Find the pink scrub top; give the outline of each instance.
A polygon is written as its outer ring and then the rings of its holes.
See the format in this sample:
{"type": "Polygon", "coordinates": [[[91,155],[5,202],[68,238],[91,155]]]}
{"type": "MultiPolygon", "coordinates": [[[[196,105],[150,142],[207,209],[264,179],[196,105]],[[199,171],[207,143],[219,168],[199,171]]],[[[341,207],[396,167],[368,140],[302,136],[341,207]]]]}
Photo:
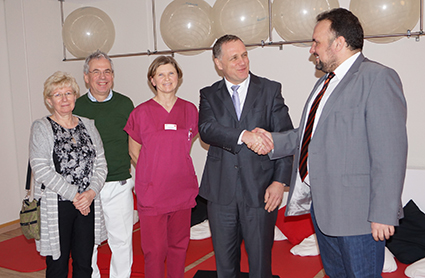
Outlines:
{"type": "Polygon", "coordinates": [[[138,212],[147,215],[157,215],[185,209],[192,208],[196,205],[195,199],[198,193],[198,183],[190,154],[192,139],[198,134],[198,111],[194,104],[178,98],[171,111],[167,112],[159,103],[152,99],[145,102],[136,107],[131,113],[124,129],[134,141],[142,145],[136,166],[135,189],[137,198],[138,212]]]}

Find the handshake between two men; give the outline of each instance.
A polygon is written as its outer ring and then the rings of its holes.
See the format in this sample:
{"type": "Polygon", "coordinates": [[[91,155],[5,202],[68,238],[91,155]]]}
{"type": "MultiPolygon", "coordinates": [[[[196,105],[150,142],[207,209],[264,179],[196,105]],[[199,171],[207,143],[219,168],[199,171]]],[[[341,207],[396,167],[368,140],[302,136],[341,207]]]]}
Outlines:
{"type": "Polygon", "coordinates": [[[260,155],[265,155],[269,153],[270,151],[274,149],[274,145],[273,140],[271,133],[261,128],[257,127],[251,131],[245,131],[243,135],[242,136],[242,142],[246,144],[249,149],[260,155]]]}

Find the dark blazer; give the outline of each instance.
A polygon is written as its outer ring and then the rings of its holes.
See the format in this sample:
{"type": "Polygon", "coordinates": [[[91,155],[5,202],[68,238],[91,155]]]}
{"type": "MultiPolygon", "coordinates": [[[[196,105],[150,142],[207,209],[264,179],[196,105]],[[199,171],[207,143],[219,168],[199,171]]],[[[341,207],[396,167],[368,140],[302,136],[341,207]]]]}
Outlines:
{"type": "Polygon", "coordinates": [[[200,93],[199,130],[201,138],[204,142],[210,145],[202,179],[199,194],[206,199],[217,204],[226,205],[230,203],[235,196],[237,175],[239,171],[244,195],[247,205],[254,207],[263,207],[265,190],[275,180],[289,185],[292,167],[292,156],[286,157],[273,161],[267,156],[258,155],[252,151],[244,144],[238,145],[238,138],[243,130],[251,131],[257,126],[269,131],[280,132],[294,128],[288,113],[288,108],[285,104],[281,94],[281,84],[252,74],[240,121],[238,121],[232,101],[224,80],[218,81],[209,87],[203,88],[200,93]]]}
{"type": "MultiPolygon", "coordinates": [[[[366,234],[371,232],[371,222],[393,225],[398,225],[398,219],[403,216],[401,197],[406,168],[407,151],[406,112],[406,103],[400,78],[394,70],[369,60],[361,54],[334,90],[326,103],[309,146],[309,164],[310,186],[295,186],[296,168],[294,170],[286,211],[287,215],[296,215],[310,212],[310,189],[313,202],[315,215],[319,227],[323,233],[332,236],[346,236],[366,234]]],[[[275,158],[295,154],[294,166],[298,164],[301,139],[308,111],[305,106],[299,129],[288,132],[272,134],[275,144],[274,153],[269,156],[275,158]]],[[[310,101],[317,87],[323,82],[324,76],[316,84],[306,103],[310,101]]]]}

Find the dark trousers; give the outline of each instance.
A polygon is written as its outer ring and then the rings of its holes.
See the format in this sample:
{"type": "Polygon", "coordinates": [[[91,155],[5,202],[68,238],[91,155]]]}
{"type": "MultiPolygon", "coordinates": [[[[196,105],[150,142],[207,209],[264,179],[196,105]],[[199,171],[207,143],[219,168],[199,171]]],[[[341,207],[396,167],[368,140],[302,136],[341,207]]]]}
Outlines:
{"type": "Polygon", "coordinates": [[[277,209],[269,213],[262,207],[249,207],[245,202],[241,185],[238,178],[235,199],[228,205],[222,205],[208,202],[208,216],[210,224],[215,255],[216,259],[217,273],[217,278],[237,277],[241,277],[240,267],[241,253],[241,242],[244,240],[249,262],[249,276],[259,278],[272,278],[271,265],[271,251],[274,240],[274,228],[277,216],[277,209]]]}
{"type": "Polygon", "coordinates": [[[94,244],[94,203],[91,204],[89,215],[83,216],[74,206],[71,201],[58,201],[59,234],[60,240],[60,247],[61,255],[58,260],[53,260],[52,256],[46,256],[46,263],[47,267],[46,272],[46,278],[68,278],[68,268],[70,253],[72,258],[73,276],[75,278],[90,278],[92,272],[91,263],[94,244]]]}

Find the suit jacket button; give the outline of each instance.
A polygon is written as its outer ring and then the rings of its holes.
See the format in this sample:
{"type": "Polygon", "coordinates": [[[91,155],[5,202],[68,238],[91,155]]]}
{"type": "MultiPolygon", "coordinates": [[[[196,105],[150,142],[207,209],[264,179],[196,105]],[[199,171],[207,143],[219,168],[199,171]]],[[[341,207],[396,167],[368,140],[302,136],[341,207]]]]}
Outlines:
{"type": "Polygon", "coordinates": [[[234,165],[235,169],[238,169],[239,168],[238,165],[234,165]]]}

